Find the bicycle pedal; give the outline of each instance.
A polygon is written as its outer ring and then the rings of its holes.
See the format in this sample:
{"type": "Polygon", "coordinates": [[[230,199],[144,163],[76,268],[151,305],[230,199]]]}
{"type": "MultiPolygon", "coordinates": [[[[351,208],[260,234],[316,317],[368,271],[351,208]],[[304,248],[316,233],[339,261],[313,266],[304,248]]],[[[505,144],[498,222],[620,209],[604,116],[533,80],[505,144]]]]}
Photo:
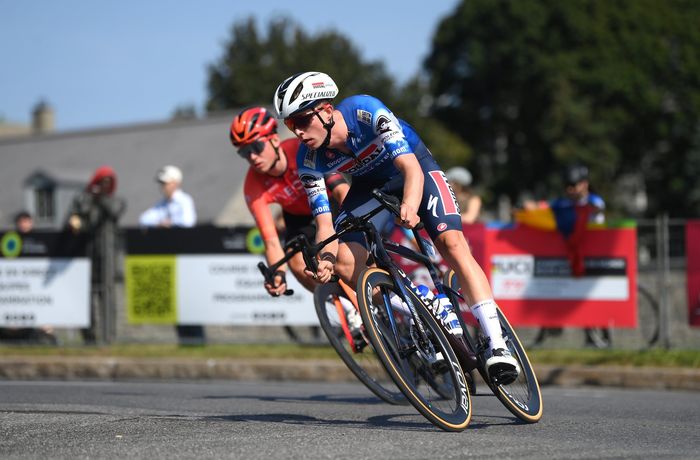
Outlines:
{"type": "Polygon", "coordinates": [[[435,353],[434,358],[430,363],[433,370],[434,371],[441,373],[450,368],[449,367],[445,358],[442,353],[439,351],[435,353]]]}
{"type": "Polygon", "coordinates": [[[495,385],[507,385],[511,384],[516,381],[519,375],[518,371],[512,370],[501,370],[503,371],[493,373],[496,374],[491,377],[495,385]]]}

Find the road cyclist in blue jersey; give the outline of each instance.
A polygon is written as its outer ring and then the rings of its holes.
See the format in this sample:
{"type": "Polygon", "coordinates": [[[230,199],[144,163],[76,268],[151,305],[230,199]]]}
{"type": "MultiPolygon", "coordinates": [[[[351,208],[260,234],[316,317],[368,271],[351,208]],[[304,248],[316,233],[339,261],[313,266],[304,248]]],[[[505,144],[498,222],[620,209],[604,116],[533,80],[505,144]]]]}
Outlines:
{"type": "MultiPolygon", "coordinates": [[[[473,257],[463,234],[459,207],[446,177],[417,133],[409,124],[398,118],[377,98],[367,95],[353,95],[333,105],[339,90],[332,78],[324,73],[312,71],[294,75],[283,81],[276,90],[273,102],[278,116],[302,143],[296,155],[300,179],[305,188],[317,227],[317,243],[335,233],[323,175],[333,170],[350,175],[353,181],[335,222],[341,222],[347,214],[358,216],[378,205],[370,193],[375,187],[401,198],[400,225],[411,229],[422,221],[440,254],[456,273],[472,312],[491,341],[485,366],[491,376],[516,375],[521,371],[504,341],[491,288],[483,271],[473,257]]],[[[363,234],[349,235],[326,246],[319,256],[318,271],[313,275],[321,282],[328,282],[335,273],[353,287],[369,256],[363,234]]],[[[386,211],[374,217],[373,224],[379,229],[385,228],[391,215],[386,211]]]]}

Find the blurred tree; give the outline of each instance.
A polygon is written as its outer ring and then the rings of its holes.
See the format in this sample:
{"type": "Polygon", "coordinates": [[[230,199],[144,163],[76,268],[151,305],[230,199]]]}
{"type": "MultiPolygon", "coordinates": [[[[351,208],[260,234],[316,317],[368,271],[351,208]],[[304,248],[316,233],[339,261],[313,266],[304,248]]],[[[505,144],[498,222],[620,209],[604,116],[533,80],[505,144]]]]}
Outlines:
{"type": "Polygon", "coordinates": [[[244,21],[234,24],[230,41],[226,43],[224,55],[216,64],[209,67],[209,97],[206,110],[211,111],[257,104],[271,105],[274,91],[283,80],[293,74],[310,70],[322,71],[331,75],[341,89],[340,98],[359,93],[372,94],[388,103],[394,102],[395,84],[380,62],[364,62],[354,45],[346,38],[334,31],[321,32],[311,37],[289,19],[285,18],[270,22],[266,36],[260,33],[253,18],[244,21]]]}
{"type": "Polygon", "coordinates": [[[561,188],[559,172],[563,164],[576,160],[587,162],[592,168],[592,182],[603,196],[612,197],[618,178],[641,173],[648,197],[648,216],[664,211],[676,216],[700,216],[700,72],[700,2],[689,0],[579,0],[564,2],[556,0],[469,0],[461,3],[452,15],[442,21],[433,40],[432,52],[424,64],[430,78],[434,115],[473,146],[484,181],[498,193],[504,193],[515,199],[521,191],[529,190],[543,196],[561,188]]]}
{"type": "Polygon", "coordinates": [[[382,62],[365,62],[351,41],[334,31],[327,31],[311,36],[306,33],[290,19],[284,18],[270,22],[266,34],[260,34],[253,17],[233,25],[231,38],[225,45],[224,53],[217,63],[209,67],[209,95],[206,108],[209,112],[258,104],[271,106],[274,90],[285,78],[296,73],[311,70],[316,70],[328,73],[338,84],[340,92],[337,102],[348,96],[356,94],[370,94],[382,100],[390,109],[416,127],[428,146],[435,152],[436,156],[450,164],[463,163],[469,159],[471,151],[461,138],[447,132],[446,128],[435,119],[426,118],[426,112],[419,109],[426,104],[428,86],[415,78],[400,89],[388,74],[382,62]]]}

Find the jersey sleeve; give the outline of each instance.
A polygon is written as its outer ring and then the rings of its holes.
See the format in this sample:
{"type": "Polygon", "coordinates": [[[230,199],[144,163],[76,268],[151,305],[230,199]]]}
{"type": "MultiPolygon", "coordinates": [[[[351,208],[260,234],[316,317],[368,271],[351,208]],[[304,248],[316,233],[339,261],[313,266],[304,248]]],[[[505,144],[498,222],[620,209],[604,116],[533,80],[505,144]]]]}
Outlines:
{"type": "Polygon", "coordinates": [[[323,173],[317,169],[317,151],[309,149],[302,145],[298,152],[297,161],[299,178],[307,195],[309,206],[314,217],[322,214],[331,212],[330,205],[323,173]]]}
{"type": "Polygon", "coordinates": [[[244,185],[244,193],[247,206],[253,216],[257,226],[261,233],[263,241],[267,241],[278,238],[277,230],[274,221],[265,192],[260,184],[252,179],[252,175],[247,175],[244,185]]]}
{"type": "Polygon", "coordinates": [[[373,118],[373,130],[378,139],[383,143],[386,150],[392,160],[404,154],[413,153],[409,143],[405,136],[399,120],[392,112],[388,110],[385,106],[381,105],[375,112],[373,118]]]}

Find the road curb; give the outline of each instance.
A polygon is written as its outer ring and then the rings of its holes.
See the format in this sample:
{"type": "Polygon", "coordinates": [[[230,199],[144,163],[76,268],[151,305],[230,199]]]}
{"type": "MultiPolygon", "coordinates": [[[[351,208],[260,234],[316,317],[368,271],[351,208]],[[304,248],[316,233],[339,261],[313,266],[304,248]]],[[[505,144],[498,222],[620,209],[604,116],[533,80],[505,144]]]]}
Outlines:
{"type": "MultiPolygon", "coordinates": [[[[11,380],[74,380],[87,379],[110,380],[211,380],[216,379],[250,381],[258,380],[277,381],[315,381],[340,382],[357,380],[339,360],[239,359],[232,360],[224,359],[119,358],[53,357],[6,356],[0,358],[0,379],[11,380]]],[[[568,366],[536,365],[535,370],[542,386],[601,386],[631,388],[700,391],[700,369],[676,368],[650,368],[618,366],[568,366]]]]}

